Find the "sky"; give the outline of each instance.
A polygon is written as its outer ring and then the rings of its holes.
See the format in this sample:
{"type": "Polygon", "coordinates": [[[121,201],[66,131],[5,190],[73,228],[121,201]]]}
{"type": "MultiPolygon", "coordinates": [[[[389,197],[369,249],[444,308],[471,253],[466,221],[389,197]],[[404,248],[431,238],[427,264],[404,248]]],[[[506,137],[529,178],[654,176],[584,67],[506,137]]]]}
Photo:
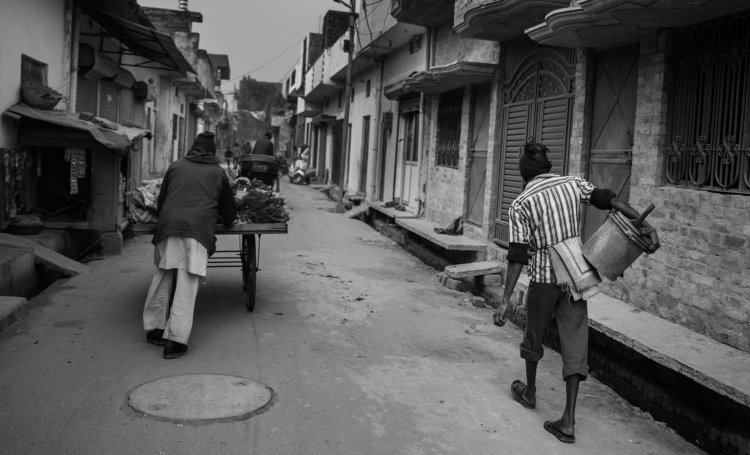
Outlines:
{"type": "MultiPolygon", "coordinates": [[[[193,24],[193,31],[200,34],[200,47],[211,53],[229,55],[232,80],[222,82],[222,92],[230,92],[242,76],[246,75],[260,81],[281,82],[300,57],[300,43],[309,32],[319,33],[323,16],[329,10],[345,10],[344,6],[331,0],[188,0],[188,10],[203,14],[203,23],[193,24]]],[[[178,0],[137,0],[140,6],[178,9],[178,0]]]]}

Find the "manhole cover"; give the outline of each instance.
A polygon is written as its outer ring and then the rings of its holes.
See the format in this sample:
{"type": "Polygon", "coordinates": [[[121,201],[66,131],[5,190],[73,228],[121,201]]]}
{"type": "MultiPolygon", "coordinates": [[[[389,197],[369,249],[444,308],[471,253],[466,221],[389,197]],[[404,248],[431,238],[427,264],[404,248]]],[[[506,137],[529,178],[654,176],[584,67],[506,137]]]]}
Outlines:
{"type": "Polygon", "coordinates": [[[196,421],[241,420],[263,412],[269,407],[274,394],[271,388],[259,382],[249,379],[235,376],[212,374],[189,374],[158,379],[138,386],[130,393],[129,403],[132,408],[147,415],[159,418],[178,421],[196,421]]]}

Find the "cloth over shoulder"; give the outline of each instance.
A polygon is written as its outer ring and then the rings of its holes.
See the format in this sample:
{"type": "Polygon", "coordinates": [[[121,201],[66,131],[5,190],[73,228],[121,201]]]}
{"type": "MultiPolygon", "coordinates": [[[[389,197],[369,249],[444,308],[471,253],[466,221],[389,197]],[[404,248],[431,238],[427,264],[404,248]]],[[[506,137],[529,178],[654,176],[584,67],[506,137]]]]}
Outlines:
{"type": "Polygon", "coordinates": [[[574,301],[581,300],[586,300],[599,292],[597,286],[601,281],[598,272],[584,257],[582,253],[582,242],[580,236],[572,237],[548,247],[548,252],[556,283],[564,288],[572,297],[574,301]]]}

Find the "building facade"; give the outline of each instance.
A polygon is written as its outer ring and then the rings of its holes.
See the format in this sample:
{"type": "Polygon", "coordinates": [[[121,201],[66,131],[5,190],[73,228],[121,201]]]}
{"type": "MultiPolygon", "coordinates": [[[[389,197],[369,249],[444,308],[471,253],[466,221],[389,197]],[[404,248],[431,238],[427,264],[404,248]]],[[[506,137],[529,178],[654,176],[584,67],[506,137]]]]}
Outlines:
{"type": "MultiPolygon", "coordinates": [[[[436,228],[463,216],[465,237],[485,244],[483,255],[504,265],[508,238],[508,206],[522,189],[516,156],[529,138],[550,146],[553,172],[579,176],[610,189],[640,211],[652,202],[657,206],[648,219],[659,232],[662,246],[658,253],[640,258],[620,279],[602,286],[608,295],[741,350],[750,351],[750,173],[748,47],[747,27],[750,8],[742,1],[724,2],[720,8],[705,0],[682,4],[661,0],[638,6],[607,0],[525,2],[518,0],[397,0],[360,6],[353,49],[352,98],[345,101],[348,35],[329,45],[307,71],[297,116],[307,117],[304,133],[318,157],[319,173],[347,195],[364,197],[373,208],[394,207],[436,228]],[[349,125],[343,125],[343,102],[349,101],[349,125]]],[[[606,213],[587,209],[582,218],[584,242],[603,223],[606,213]]]]}

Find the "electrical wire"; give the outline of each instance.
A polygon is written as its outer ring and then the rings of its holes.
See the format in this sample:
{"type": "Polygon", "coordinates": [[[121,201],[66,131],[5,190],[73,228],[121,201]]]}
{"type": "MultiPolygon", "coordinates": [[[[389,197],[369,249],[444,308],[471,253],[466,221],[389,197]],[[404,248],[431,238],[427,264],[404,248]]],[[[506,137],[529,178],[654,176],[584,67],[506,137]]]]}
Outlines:
{"type": "Polygon", "coordinates": [[[275,61],[286,53],[290,50],[295,46],[299,45],[303,40],[299,40],[294,43],[282,51],[274,57],[261,65],[253,69],[231,79],[222,83],[222,85],[230,83],[248,75],[263,68],[271,63],[275,61]]]}

